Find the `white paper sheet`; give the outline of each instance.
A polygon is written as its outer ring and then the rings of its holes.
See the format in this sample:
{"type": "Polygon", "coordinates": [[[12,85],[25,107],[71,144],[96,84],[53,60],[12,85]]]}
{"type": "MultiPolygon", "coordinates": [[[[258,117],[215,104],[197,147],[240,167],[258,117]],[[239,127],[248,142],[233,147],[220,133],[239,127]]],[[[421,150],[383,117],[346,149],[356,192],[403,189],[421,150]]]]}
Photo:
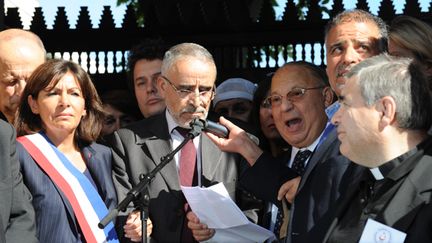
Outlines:
{"type": "Polygon", "coordinates": [[[207,224],[209,228],[212,228],[216,230],[216,234],[207,242],[263,242],[270,238],[275,237],[272,232],[249,221],[243,213],[231,199],[223,183],[219,183],[208,188],[194,187],[181,187],[184,194],[192,210],[197,216],[201,222],[207,224]]]}

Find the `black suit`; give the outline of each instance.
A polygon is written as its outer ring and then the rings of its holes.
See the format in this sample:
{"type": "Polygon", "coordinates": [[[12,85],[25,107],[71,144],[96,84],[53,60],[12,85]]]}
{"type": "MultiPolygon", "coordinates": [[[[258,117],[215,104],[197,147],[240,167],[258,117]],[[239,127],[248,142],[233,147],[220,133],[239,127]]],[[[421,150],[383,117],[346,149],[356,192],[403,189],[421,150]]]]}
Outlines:
{"type": "Polygon", "coordinates": [[[420,145],[418,151],[413,150],[406,154],[398,157],[398,163],[396,159],[379,167],[381,172],[387,170],[384,174],[384,179],[379,181],[371,180],[371,175],[370,171],[365,171],[362,177],[350,186],[350,191],[342,198],[337,203],[338,207],[337,211],[325,238],[323,242],[335,242],[335,232],[346,240],[347,235],[355,241],[359,240],[363,230],[367,218],[371,218],[381,223],[403,232],[407,234],[404,243],[432,242],[432,182],[431,178],[432,168],[432,139],[428,138],[425,142],[420,145]],[[369,197],[365,197],[365,181],[374,182],[368,186],[375,186],[374,194],[368,193],[369,197]],[[393,167],[389,168],[389,164],[393,162],[393,167]],[[355,205],[363,205],[359,207],[352,207],[355,205]],[[348,226],[344,222],[351,222],[348,226]]]}
{"type": "Polygon", "coordinates": [[[35,214],[31,202],[31,195],[23,183],[16,152],[16,142],[15,144],[16,134],[14,128],[9,124],[3,121],[0,121],[0,204],[0,242],[37,242],[35,224],[35,214]]]}
{"type": "MultiPolygon", "coordinates": [[[[160,158],[173,150],[165,112],[143,120],[133,124],[114,133],[112,140],[114,155],[114,183],[117,189],[119,200],[123,199],[131,188],[140,182],[139,175],[148,173],[154,169],[156,165],[160,164],[160,158]]],[[[149,210],[149,216],[153,223],[152,238],[159,242],[180,242],[183,222],[185,217],[184,206],[185,200],[180,188],[178,173],[175,162],[171,161],[157,174],[149,186],[150,201],[149,210]]],[[[237,164],[240,158],[235,154],[222,152],[204,133],[200,138],[201,150],[202,186],[207,187],[222,181],[231,197],[235,200],[238,172],[237,164]]]]}
{"type": "MultiPolygon", "coordinates": [[[[334,204],[338,198],[346,192],[348,183],[354,177],[363,170],[358,166],[352,163],[346,158],[340,154],[339,149],[340,143],[337,138],[336,129],[333,129],[315,151],[311,156],[301,180],[294,202],[291,206],[290,218],[287,238],[287,242],[319,242],[324,236],[330,222],[334,204]]],[[[257,161],[244,175],[241,179],[241,183],[249,190],[262,199],[271,201],[280,205],[277,199],[277,193],[281,185],[288,179],[295,177],[295,172],[285,166],[288,161],[279,160],[277,163],[268,163],[272,158],[264,154],[257,161]]]]}
{"type": "Polygon", "coordinates": [[[0,119],[6,122],[8,122],[8,121],[5,115],[1,112],[0,113],[0,119]]]}

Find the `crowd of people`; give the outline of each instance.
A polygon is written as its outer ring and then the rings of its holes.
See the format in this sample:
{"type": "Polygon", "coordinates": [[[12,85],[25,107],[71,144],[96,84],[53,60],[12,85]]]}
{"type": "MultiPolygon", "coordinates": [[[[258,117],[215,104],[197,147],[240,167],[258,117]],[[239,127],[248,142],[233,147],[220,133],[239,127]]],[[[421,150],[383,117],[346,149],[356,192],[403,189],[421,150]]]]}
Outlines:
{"type": "Polygon", "coordinates": [[[345,10],[329,20],[325,29],[326,69],[304,61],[288,62],[259,82],[233,77],[216,86],[217,70],[213,56],[205,47],[194,43],[182,43],[171,46],[159,39],[136,45],[130,50],[128,60],[128,90],[115,90],[99,95],[88,74],[75,62],[58,59],[47,60],[44,45],[37,35],[25,30],[9,29],[0,32],[0,139],[1,173],[0,242],[185,242],[212,241],[219,232],[209,227],[190,207],[182,191],[181,186],[209,187],[222,182],[231,198],[250,221],[275,233],[274,242],[300,243],[307,242],[388,242],[393,238],[401,242],[432,242],[432,180],[428,177],[432,171],[432,78],[432,26],[410,16],[397,16],[388,27],[382,19],[362,10],[345,10]],[[126,209],[104,228],[98,227],[98,223],[136,188],[156,167],[160,169],[126,209]],[[227,128],[229,133],[226,137],[207,132],[195,134],[190,125],[196,118],[214,120],[227,128]],[[163,168],[159,168],[169,153],[179,146],[183,146],[163,168]]]}

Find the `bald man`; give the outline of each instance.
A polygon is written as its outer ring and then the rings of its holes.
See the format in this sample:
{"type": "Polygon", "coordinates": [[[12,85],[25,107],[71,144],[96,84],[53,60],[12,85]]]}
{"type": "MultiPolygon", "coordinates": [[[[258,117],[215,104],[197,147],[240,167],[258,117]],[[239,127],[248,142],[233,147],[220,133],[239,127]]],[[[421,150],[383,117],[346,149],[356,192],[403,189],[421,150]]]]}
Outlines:
{"type": "Polygon", "coordinates": [[[32,32],[19,29],[8,29],[0,32],[0,118],[13,124],[15,117],[15,113],[17,109],[21,94],[26,84],[26,81],[36,67],[45,62],[46,56],[46,52],[43,44],[40,38],[32,32]]]}

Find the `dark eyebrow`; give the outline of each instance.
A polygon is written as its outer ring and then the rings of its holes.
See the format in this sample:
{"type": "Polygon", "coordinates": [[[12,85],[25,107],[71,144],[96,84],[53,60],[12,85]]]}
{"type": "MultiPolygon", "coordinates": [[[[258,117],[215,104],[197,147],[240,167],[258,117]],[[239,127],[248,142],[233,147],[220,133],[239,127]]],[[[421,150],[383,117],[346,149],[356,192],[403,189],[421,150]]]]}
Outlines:
{"type": "Polygon", "coordinates": [[[339,41],[335,43],[334,43],[329,46],[331,50],[332,49],[336,47],[342,47],[344,42],[345,41],[339,41]]]}
{"type": "Polygon", "coordinates": [[[162,72],[158,72],[154,73],[150,76],[155,77],[156,77],[162,74],[160,73],[162,72]]]}

